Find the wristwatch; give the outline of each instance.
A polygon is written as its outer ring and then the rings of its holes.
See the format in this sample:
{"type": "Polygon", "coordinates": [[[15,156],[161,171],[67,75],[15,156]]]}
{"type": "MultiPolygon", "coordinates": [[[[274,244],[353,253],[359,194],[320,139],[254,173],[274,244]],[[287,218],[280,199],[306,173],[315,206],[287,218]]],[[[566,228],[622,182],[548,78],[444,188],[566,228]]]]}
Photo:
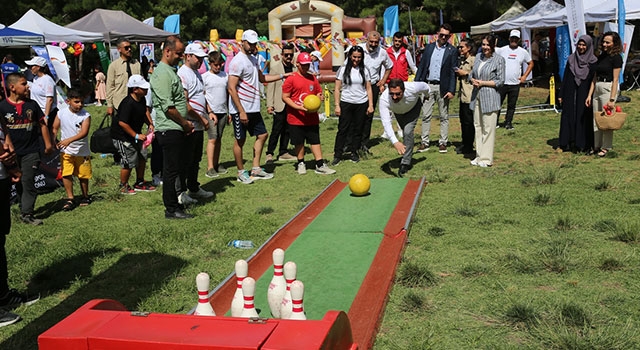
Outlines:
{"type": "Polygon", "coordinates": [[[609,102],[615,102],[615,99],[609,99],[609,102]]]}

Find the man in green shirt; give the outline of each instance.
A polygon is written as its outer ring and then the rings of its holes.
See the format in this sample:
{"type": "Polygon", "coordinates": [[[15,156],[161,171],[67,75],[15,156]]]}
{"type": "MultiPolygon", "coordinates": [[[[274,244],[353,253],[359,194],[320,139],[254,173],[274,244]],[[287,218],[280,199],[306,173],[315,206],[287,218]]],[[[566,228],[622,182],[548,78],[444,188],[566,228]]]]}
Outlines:
{"type": "Polygon", "coordinates": [[[175,67],[184,54],[185,46],[181,39],[175,36],[170,36],[164,42],[161,61],[155,69],[150,81],[154,108],[156,112],[155,133],[159,143],[163,150],[163,200],[165,207],[165,219],[183,219],[192,218],[193,216],[184,212],[183,207],[179,204],[175,184],[178,177],[185,177],[187,168],[185,162],[187,158],[184,154],[185,136],[191,134],[194,129],[193,123],[184,118],[187,114],[187,102],[181,81],[176,72],[175,67]]]}

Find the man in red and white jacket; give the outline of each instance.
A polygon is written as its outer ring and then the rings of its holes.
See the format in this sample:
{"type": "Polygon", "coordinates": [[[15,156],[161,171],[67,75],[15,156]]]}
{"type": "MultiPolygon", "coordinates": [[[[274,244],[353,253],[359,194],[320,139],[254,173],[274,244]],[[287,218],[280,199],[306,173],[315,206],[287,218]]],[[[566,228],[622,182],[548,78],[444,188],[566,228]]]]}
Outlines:
{"type": "Polygon", "coordinates": [[[392,61],[393,65],[391,72],[387,80],[387,84],[392,79],[396,78],[406,82],[409,77],[409,69],[413,75],[418,70],[411,54],[406,48],[404,44],[404,35],[400,32],[396,32],[393,36],[393,45],[387,48],[388,55],[392,61]]]}

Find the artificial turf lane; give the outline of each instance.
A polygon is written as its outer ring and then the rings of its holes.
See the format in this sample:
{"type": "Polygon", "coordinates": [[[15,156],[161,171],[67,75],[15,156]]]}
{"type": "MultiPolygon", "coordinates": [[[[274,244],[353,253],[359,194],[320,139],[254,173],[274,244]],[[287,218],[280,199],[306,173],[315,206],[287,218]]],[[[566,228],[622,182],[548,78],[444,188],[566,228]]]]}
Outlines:
{"type": "MultiPolygon", "coordinates": [[[[327,310],[342,310],[347,312],[367,272],[383,238],[382,232],[390,217],[407,183],[407,179],[372,179],[370,194],[363,197],[352,197],[348,187],[339,193],[336,197],[297,238],[285,252],[285,261],[294,261],[298,268],[297,279],[305,284],[304,306],[307,318],[317,320],[322,319],[327,310]]],[[[273,267],[270,267],[256,282],[255,307],[260,310],[260,317],[271,317],[267,301],[266,291],[273,275],[273,267]]],[[[250,269],[249,276],[254,276],[250,269]]]]}

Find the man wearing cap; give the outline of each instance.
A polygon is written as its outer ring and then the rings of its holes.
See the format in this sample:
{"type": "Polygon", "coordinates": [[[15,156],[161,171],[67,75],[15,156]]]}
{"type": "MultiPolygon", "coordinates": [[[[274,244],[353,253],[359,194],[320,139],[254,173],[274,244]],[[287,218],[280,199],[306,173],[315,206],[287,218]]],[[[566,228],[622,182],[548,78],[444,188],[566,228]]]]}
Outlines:
{"type": "MultiPolygon", "coordinates": [[[[297,158],[288,153],[289,133],[287,121],[287,114],[285,108],[285,104],[282,99],[282,81],[280,80],[267,85],[267,113],[272,114],[273,118],[272,131],[268,140],[266,155],[266,162],[271,163],[274,161],[274,152],[279,142],[278,157],[275,158],[281,161],[293,161],[297,158]]],[[[296,68],[293,63],[294,57],[294,46],[290,43],[283,45],[281,59],[270,67],[272,74],[281,74],[294,72],[296,68]]]]}
{"type": "Polygon", "coordinates": [[[165,219],[185,219],[194,217],[183,211],[183,207],[178,201],[175,183],[179,176],[186,178],[186,161],[185,151],[186,136],[192,133],[194,129],[193,123],[186,119],[187,111],[187,101],[181,81],[174,69],[181,59],[184,53],[185,47],[180,38],[175,36],[168,36],[163,45],[161,62],[157,65],[151,77],[151,86],[153,105],[156,112],[155,125],[155,135],[163,151],[163,200],[165,208],[165,219]]]}
{"type": "Polygon", "coordinates": [[[113,121],[111,125],[111,135],[115,147],[121,156],[120,187],[121,194],[134,194],[138,191],[148,192],[157,190],[154,186],[149,183],[144,181],[144,174],[146,165],[147,151],[142,145],[147,136],[142,133],[142,128],[145,123],[151,128],[153,124],[147,110],[145,97],[151,85],[140,75],[135,74],[130,77],[127,84],[130,94],[123,99],[118,108],[118,114],[113,117],[113,121]],[[136,181],[132,189],[128,182],[133,168],[136,168],[136,181]]]}
{"type": "MultiPolygon", "coordinates": [[[[376,31],[372,31],[367,34],[367,42],[358,45],[364,48],[364,63],[370,75],[373,100],[372,102],[374,107],[376,106],[380,93],[384,91],[386,81],[391,73],[393,63],[386,51],[380,48],[380,34],[376,31]],[[383,74],[381,71],[383,66],[385,70],[383,74]]],[[[373,113],[365,117],[362,135],[362,149],[363,153],[368,153],[367,144],[370,138],[372,121],[373,121],[373,113]]]]}
{"type": "Polygon", "coordinates": [[[256,51],[256,46],[258,42],[258,34],[252,30],[245,30],[242,36],[241,49],[230,62],[228,86],[228,90],[231,102],[229,108],[233,124],[235,140],[233,150],[238,172],[237,181],[245,184],[249,184],[256,180],[273,178],[273,174],[265,172],[260,166],[260,159],[264,144],[268,137],[268,133],[260,112],[260,83],[271,83],[282,79],[292,73],[265,75],[260,71],[257,60],[251,54],[256,51]],[[252,169],[249,173],[244,168],[242,149],[245,143],[247,131],[251,136],[257,137],[253,146],[252,169]]]}
{"type": "MultiPolygon", "coordinates": [[[[496,53],[504,58],[506,63],[505,72],[505,78],[504,85],[500,88],[501,102],[502,104],[507,97],[507,109],[504,126],[508,130],[514,130],[512,123],[519,94],[520,84],[524,83],[531,72],[533,68],[534,64],[528,51],[519,45],[520,39],[520,30],[511,30],[509,40],[509,45],[504,47],[496,48],[496,53]],[[523,74],[522,67],[525,62],[527,64],[527,68],[523,74]]],[[[500,112],[498,111],[498,121],[500,112]]]]}
{"type": "Polygon", "coordinates": [[[194,132],[186,136],[185,153],[187,160],[186,178],[180,177],[180,188],[178,188],[178,199],[179,203],[185,205],[197,203],[195,198],[209,198],[213,196],[212,192],[203,190],[197,180],[199,171],[199,166],[203,153],[204,131],[209,128],[209,119],[207,110],[203,79],[198,70],[207,54],[200,43],[192,43],[186,46],[185,53],[184,64],[179,69],[177,73],[181,80],[184,90],[185,97],[188,101],[186,119],[190,121],[194,127],[194,132]],[[190,191],[187,195],[187,189],[190,191]]]}
{"type": "Polygon", "coordinates": [[[424,51],[416,74],[415,81],[428,82],[430,89],[430,93],[425,98],[425,102],[422,108],[423,115],[422,117],[421,144],[416,151],[421,152],[425,152],[429,150],[431,121],[433,111],[434,103],[438,102],[440,125],[439,153],[447,153],[449,117],[448,113],[449,101],[454,98],[456,90],[456,82],[455,67],[457,66],[458,52],[456,48],[447,41],[451,36],[452,26],[446,23],[440,26],[436,42],[427,45],[424,51]]]}

